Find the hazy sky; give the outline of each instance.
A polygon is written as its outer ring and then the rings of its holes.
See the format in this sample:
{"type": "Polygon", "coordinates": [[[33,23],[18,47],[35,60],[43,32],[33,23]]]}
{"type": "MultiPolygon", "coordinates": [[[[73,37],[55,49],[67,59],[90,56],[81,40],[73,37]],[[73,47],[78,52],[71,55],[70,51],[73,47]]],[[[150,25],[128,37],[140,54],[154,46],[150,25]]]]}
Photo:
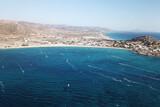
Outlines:
{"type": "Polygon", "coordinates": [[[0,19],[8,19],[19,20],[35,22],[45,23],[52,24],[59,24],[88,26],[96,26],[105,27],[117,30],[141,30],[156,31],[160,31],[160,0],[0,0],[0,19]]]}

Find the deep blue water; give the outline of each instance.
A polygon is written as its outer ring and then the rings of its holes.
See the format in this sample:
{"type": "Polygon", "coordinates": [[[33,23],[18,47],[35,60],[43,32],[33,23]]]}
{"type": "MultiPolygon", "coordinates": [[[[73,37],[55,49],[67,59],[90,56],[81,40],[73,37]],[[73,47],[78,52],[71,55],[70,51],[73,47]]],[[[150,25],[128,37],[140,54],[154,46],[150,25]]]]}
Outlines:
{"type": "Polygon", "coordinates": [[[129,40],[136,37],[141,36],[147,35],[152,36],[156,39],[160,40],[160,33],[150,32],[110,32],[106,34],[108,36],[115,40],[129,40]]]}
{"type": "Polygon", "coordinates": [[[160,58],[152,57],[141,56],[127,50],[111,49],[83,48],[32,48],[30,49],[16,49],[0,50],[0,107],[160,107],[160,58]]]}

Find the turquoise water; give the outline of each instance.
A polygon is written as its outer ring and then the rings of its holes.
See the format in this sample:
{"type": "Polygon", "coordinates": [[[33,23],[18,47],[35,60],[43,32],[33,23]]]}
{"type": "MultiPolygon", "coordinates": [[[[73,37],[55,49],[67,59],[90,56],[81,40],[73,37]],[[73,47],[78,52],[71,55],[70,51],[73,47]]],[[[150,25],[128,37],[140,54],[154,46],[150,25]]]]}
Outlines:
{"type": "Polygon", "coordinates": [[[111,49],[85,48],[32,48],[30,49],[18,49],[0,50],[0,107],[160,107],[160,58],[152,57],[141,56],[127,50],[111,49]]]}
{"type": "Polygon", "coordinates": [[[115,40],[129,40],[136,37],[141,36],[147,35],[152,36],[156,39],[160,40],[160,33],[150,32],[110,32],[106,34],[108,36],[115,40]]]}

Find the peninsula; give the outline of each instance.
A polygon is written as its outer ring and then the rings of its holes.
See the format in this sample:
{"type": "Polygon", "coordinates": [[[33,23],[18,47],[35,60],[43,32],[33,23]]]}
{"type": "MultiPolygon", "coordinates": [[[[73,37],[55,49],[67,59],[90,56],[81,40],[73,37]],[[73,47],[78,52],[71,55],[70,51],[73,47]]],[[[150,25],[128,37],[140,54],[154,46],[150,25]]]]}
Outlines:
{"type": "Polygon", "coordinates": [[[116,48],[122,48],[132,50],[137,53],[139,54],[151,56],[160,56],[160,41],[155,39],[150,36],[146,35],[139,37],[131,39],[132,40],[120,41],[113,40],[104,34],[109,31],[111,31],[109,29],[97,27],[79,27],[60,25],[48,25],[33,23],[19,21],[1,20],[0,21],[0,47],[1,49],[12,48],[16,48],[37,47],[42,47],[63,46],[69,46],[90,47],[100,47],[105,48],[109,47],[116,48]]]}

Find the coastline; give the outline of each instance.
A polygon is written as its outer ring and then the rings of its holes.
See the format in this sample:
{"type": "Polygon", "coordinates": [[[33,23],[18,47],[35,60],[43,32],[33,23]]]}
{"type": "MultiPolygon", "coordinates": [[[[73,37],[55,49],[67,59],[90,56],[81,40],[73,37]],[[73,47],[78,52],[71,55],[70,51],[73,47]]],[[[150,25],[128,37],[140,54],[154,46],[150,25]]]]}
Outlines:
{"type": "Polygon", "coordinates": [[[57,45],[43,45],[35,46],[37,45],[33,46],[35,45],[31,46],[27,46],[13,47],[6,47],[8,48],[4,47],[0,47],[0,50],[4,50],[15,49],[21,49],[34,48],[45,48],[52,47],[50,48],[54,47],[52,48],[59,47],[71,47],[84,48],[102,48],[106,49],[104,48],[109,49],[107,48],[116,49],[129,50],[131,49],[122,48],[118,47],[110,47],[96,46],[91,46],[77,45],[69,45],[59,44],[57,45]]]}

